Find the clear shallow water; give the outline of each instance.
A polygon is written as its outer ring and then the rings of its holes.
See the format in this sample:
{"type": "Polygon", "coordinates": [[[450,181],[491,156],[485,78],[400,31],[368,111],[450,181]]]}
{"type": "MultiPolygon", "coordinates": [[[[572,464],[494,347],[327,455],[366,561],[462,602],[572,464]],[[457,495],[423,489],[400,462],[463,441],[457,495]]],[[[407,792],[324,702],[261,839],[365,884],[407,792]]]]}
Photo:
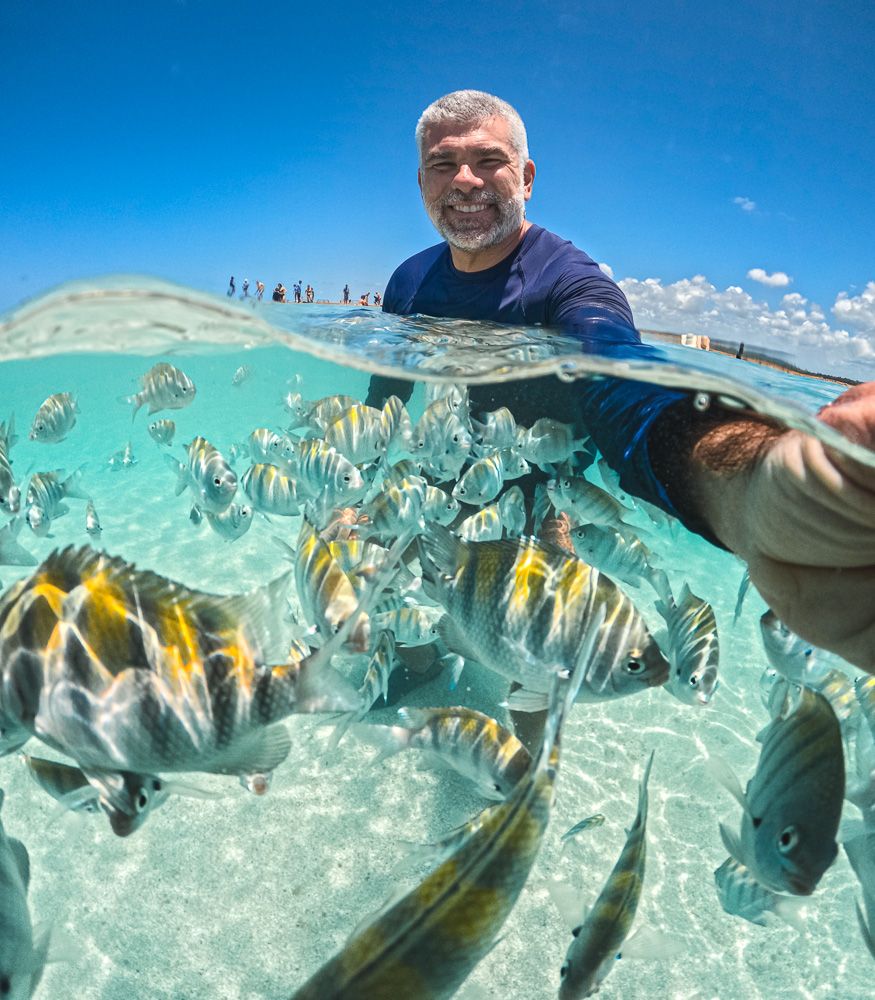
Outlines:
{"type": "MultiPolygon", "coordinates": [[[[31,913],[65,930],[78,959],[48,967],[36,997],[127,998],[272,998],[290,996],[397,887],[402,876],[413,887],[422,869],[398,873],[409,842],[433,842],[485,804],[454,774],[423,769],[413,753],[374,766],[374,752],[349,735],[333,753],[324,751],[330,728],[293,717],[288,723],[294,748],[263,798],[247,794],[233,778],[198,775],[191,782],[226,793],[216,800],[171,799],[130,839],[115,838],[104,817],[60,818],[55,804],[33,784],[15,755],[0,760],[0,785],[7,793],[2,816],[7,832],[24,840],[32,858],[31,913]]],[[[746,782],[759,757],[755,736],[768,719],[759,699],[759,677],[766,662],[757,627],[764,604],[750,593],[737,627],[731,622],[742,569],[737,560],[679,529],[662,533],[660,549],[673,582],[684,580],[715,607],[721,642],[721,687],[708,708],[690,709],[661,689],[601,706],[577,706],[567,725],[554,816],[530,879],[503,931],[503,939],[468,979],[488,997],[554,997],[569,935],[545,888],[558,875],[594,900],[618,855],[636,808],[637,786],[648,752],[657,749],[651,782],[647,873],[638,920],[684,940],[686,954],[663,962],[622,961],[603,985],[601,996],[695,998],[870,997],[872,968],[852,912],[857,884],[842,852],[807,905],[804,935],[780,923],[764,929],[724,914],[714,893],[713,870],[726,858],[716,824],[738,825],[739,807],[704,773],[703,756],[719,752],[746,782]],[[560,851],[559,835],[579,819],[600,811],[607,821],[560,851]]],[[[306,399],[338,392],[364,397],[368,374],[324,359],[328,356],[385,368],[406,356],[407,330],[375,312],[265,306],[252,312],[166,286],[128,283],[111,295],[43,300],[8,322],[2,342],[9,357],[0,367],[0,419],[15,411],[21,439],[12,452],[16,472],[80,467],[100,516],[105,550],[202,590],[229,594],[257,586],[289,568],[272,536],[295,543],[299,519],[257,520],[243,538],[230,544],[188,519],[190,500],[173,495],[174,478],[146,431],[148,418],[117,402],[156,359],[173,360],[199,387],[192,407],[164,415],[177,420],[176,446],[201,433],[223,450],[258,426],[283,427],[288,420],[281,403],[287,380],[300,374],[306,399]],[[26,431],[39,403],[58,390],[75,392],[82,412],[68,439],[55,446],[29,442],[26,431]],[[138,463],[129,470],[112,471],[105,462],[130,439],[138,463]],[[254,374],[234,389],[231,376],[245,362],[254,374]],[[399,340],[387,353],[374,349],[383,332],[399,340]]],[[[690,384],[726,390],[803,422],[840,387],[676,348],[665,355],[690,384]],[[692,355],[700,369],[684,369],[692,355]]],[[[469,328],[452,364],[477,369],[479,378],[551,364],[545,337],[529,332],[498,357],[496,344],[469,328]]],[[[455,694],[442,676],[404,697],[413,705],[466,703],[504,720],[505,682],[490,673],[468,668],[455,694]]],[[[70,513],[54,523],[53,538],[38,539],[25,528],[20,539],[40,560],[57,546],[86,543],[83,501],[70,500],[70,513]]],[[[446,323],[419,356],[435,371],[448,370],[446,323]]],[[[652,627],[660,625],[648,593],[632,592],[652,627]]],[[[3,566],[0,577],[6,587],[28,570],[3,566]]],[[[373,721],[391,722],[395,707],[373,712],[373,721]]],[[[32,740],[26,751],[53,756],[32,740]]],[[[414,419],[421,407],[421,389],[411,405],[414,419]]]]}

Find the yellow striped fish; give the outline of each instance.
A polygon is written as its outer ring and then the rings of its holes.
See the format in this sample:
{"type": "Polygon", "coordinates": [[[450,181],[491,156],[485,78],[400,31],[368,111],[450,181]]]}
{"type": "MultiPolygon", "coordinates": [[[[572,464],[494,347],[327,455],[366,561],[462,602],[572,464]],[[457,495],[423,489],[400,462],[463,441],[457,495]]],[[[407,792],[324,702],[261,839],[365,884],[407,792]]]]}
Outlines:
{"type": "Polygon", "coordinates": [[[654,753],[651,752],[640,787],[637,813],[623,849],[602,891],[580,926],[576,927],[562,968],[559,1000],[578,1000],[596,993],[603,980],[614,966],[634,920],[643,884],[646,858],[646,826],[648,806],[648,784],[654,753]]]}
{"type": "Polygon", "coordinates": [[[358,703],[356,692],[326,661],[347,632],[341,632],[332,648],[294,662],[284,662],[287,645],[281,611],[290,582],[288,573],[250,594],[221,596],[202,593],[87,547],[54,551],[31,575],[12,586],[0,600],[0,753],[12,751],[34,735],[84,768],[154,774],[169,771],[199,771],[234,774],[271,771],[289,751],[289,737],[279,722],[292,713],[348,710],[358,703]]]}
{"type": "MultiPolygon", "coordinates": [[[[606,615],[598,639],[593,664],[581,687],[580,700],[601,700],[633,693],[667,681],[668,665],[632,602],[614,583],[575,557],[531,538],[482,542],[463,542],[442,526],[430,525],[419,541],[424,591],[444,607],[448,614],[441,622],[441,636],[451,650],[473,659],[536,693],[550,689],[549,663],[575,664],[596,610],[603,607],[606,615]]],[[[516,692],[513,707],[522,707],[516,692]]]]}
{"type": "Polygon", "coordinates": [[[274,514],[280,516],[295,516],[299,514],[295,481],[289,477],[276,465],[268,463],[259,463],[250,467],[242,476],[241,483],[243,490],[251,502],[254,509],[266,514],[274,514]]]}
{"type": "Polygon", "coordinates": [[[554,678],[543,745],[532,768],[506,801],[484,812],[470,835],[420,885],[384,910],[373,922],[353,934],[346,946],[294,994],[293,1000],[441,1000],[452,996],[480,960],[491,950],[528,877],[549,821],[560,757],[560,731],[581,677],[588,666],[600,620],[597,615],[591,635],[571,678],[558,676],[559,666],[550,672],[554,678]]]}

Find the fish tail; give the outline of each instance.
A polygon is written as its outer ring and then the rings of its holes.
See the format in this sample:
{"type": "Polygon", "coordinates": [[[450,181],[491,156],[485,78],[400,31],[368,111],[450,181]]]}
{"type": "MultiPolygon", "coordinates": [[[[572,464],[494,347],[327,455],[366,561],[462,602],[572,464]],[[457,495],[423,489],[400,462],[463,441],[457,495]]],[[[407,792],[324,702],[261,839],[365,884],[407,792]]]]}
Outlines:
{"type": "Polygon", "coordinates": [[[82,485],[81,480],[84,466],[80,466],[62,484],[65,497],[88,500],[90,499],[90,493],[82,485]]]}
{"type": "Polygon", "coordinates": [[[0,563],[8,565],[16,565],[25,566],[36,565],[38,561],[34,555],[17,542],[17,537],[21,530],[24,521],[23,517],[18,517],[9,522],[8,530],[9,536],[5,537],[5,531],[0,532],[0,563]]]}
{"type": "Polygon", "coordinates": [[[133,405],[132,416],[132,424],[138,411],[143,404],[144,400],[141,393],[136,393],[136,394],[118,397],[118,402],[128,405],[133,405]]]}

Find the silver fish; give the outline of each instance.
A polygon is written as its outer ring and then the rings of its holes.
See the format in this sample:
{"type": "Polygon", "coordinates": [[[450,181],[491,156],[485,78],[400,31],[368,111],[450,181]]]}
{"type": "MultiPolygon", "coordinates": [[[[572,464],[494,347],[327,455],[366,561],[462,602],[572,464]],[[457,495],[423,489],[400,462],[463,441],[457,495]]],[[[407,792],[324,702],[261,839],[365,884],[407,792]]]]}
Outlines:
{"type": "Polygon", "coordinates": [[[454,529],[460,539],[476,542],[497,540],[502,537],[503,527],[500,507],[498,503],[493,503],[485,506],[475,513],[466,518],[454,529]]]}
{"type": "Polygon", "coordinates": [[[189,377],[179,369],[166,362],[158,362],[140,379],[141,391],[131,396],[122,397],[120,401],[134,406],[132,416],[135,416],[141,406],[148,403],[148,410],[150,414],[166,409],[180,409],[192,404],[196,394],[196,387],[189,377]]]}
{"type": "Polygon", "coordinates": [[[14,418],[14,413],[7,422],[0,423],[0,509],[9,514],[14,515],[20,512],[21,491],[15,480],[9,457],[9,451],[16,440],[14,418]]]}
{"type": "Polygon", "coordinates": [[[295,480],[283,474],[279,466],[263,463],[249,467],[240,481],[244,492],[251,502],[254,509],[266,514],[273,514],[281,516],[297,516],[300,512],[297,500],[295,480]]]}
{"type": "MultiPolygon", "coordinates": [[[[444,527],[430,524],[418,541],[424,592],[443,606],[449,615],[440,621],[441,634],[449,649],[523,684],[532,693],[544,693],[551,681],[545,663],[575,664],[594,613],[599,607],[606,609],[606,622],[599,636],[593,670],[584,679],[578,696],[583,700],[600,700],[631,694],[668,680],[668,666],[637,610],[627,596],[608,579],[579,560],[530,538],[487,542],[464,542],[444,527]]],[[[516,692],[508,703],[523,708],[524,692],[516,692]]]]}
{"type": "Polygon", "coordinates": [[[524,494],[519,486],[514,485],[502,493],[498,500],[500,514],[506,537],[511,538],[516,538],[521,536],[525,530],[526,520],[526,511],[524,494]]]}
{"type": "Polygon", "coordinates": [[[788,629],[777,617],[770,608],[760,617],[760,627],[763,644],[770,664],[790,680],[799,683],[806,683],[810,680],[822,676],[827,668],[820,665],[817,648],[788,629]]]}
{"type": "Polygon", "coordinates": [[[63,470],[59,469],[51,472],[35,473],[30,479],[25,496],[25,501],[28,506],[36,506],[50,518],[54,518],[66,512],[68,508],[61,502],[67,498],[75,498],[87,500],[91,497],[82,484],[81,470],[77,470],[65,479],[62,479],[63,470]]]}
{"type": "Polygon", "coordinates": [[[583,560],[616,580],[634,587],[640,587],[646,580],[660,593],[660,584],[656,569],[656,557],[646,545],[629,529],[618,530],[589,523],[571,529],[571,537],[575,552],[583,560]]]}
{"type": "Polygon", "coordinates": [[[186,448],[187,458],[186,463],[178,462],[173,456],[165,455],[166,461],[177,474],[176,495],[180,495],[187,488],[191,490],[197,504],[204,512],[221,513],[228,508],[234,497],[237,486],[237,477],[223,456],[211,443],[201,436],[196,436],[186,448]]]}
{"type": "Polygon", "coordinates": [[[470,708],[456,706],[436,708],[401,708],[398,713],[398,724],[394,726],[366,726],[357,731],[362,739],[382,749],[380,760],[407,749],[417,749],[427,752],[472,782],[484,797],[501,801],[509,795],[531,767],[531,755],[517,737],[494,719],[470,708]]]}
{"type": "Polygon", "coordinates": [[[252,375],[252,370],[250,366],[246,364],[242,364],[236,369],[232,377],[231,382],[232,387],[239,387],[250,379],[252,375]]]}
{"type": "Polygon", "coordinates": [[[774,892],[760,885],[745,866],[729,857],[714,873],[718,896],[725,912],[761,926],[768,926],[767,914],[772,913],[801,930],[798,912],[801,902],[800,897],[789,897],[774,892]]]}
{"type": "Polygon", "coordinates": [[[341,507],[354,502],[359,498],[366,485],[361,473],[352,462],[336,450],[317,438],[300,444],[297,451],[297,476],[296,483],[299,495],[315,499],[322,498],[332,507],[341,507]]]}
{"type": "Polygon", "coordinates": [[[35,556],[24,548],[17,540],[23,526],[24,518],[16,517],[5,525],[0,531],[0,565],[28,566],[36,565],[38,561],[35,556]]]}
{"type": "Polygon", "coordinates": [[[119,450],[112,455],[108,461],[108,466],[114,471],[118,471],[121,469],[128,469],[134,466],[138,461],[133,454],[131,441],[128,441],[124,449],[119,450]]]}
{"type": "Polygon", "coordinates": [[[582,477],[564,476],[547,482],[547,492],[557,510],[567,512],[577,523],[588,522],[621,531],[627,524],[627,519],[633,512],[621,504],[613,496],[582,477]]]}
{"type": "Polygon", "coordinates": [[[242,537],[250,529],[253,518],[253,510],[249,505],[232,503],[226,510],[219,514],[215,514],[209,511],[205,512],[207,520],[214,531],[228,541],[234,541],[242,537]]]}
{"type": "Polygon", "coordinates": [[[326,445],[334,448],[351,462],[356,465],[372,461],[386,454],[389,442],[386,437],[381,411],[364,404],[356,404],[343,412],[325,429],[323,438],[326,445]]]}
{"type": "Polygon", "coordinates": [[[600,895],[580,925],[575,930],[562,967],[559,1000],[578,1000],[597,992],[602,982],[614,966],[633,923],[643,885],[646,857],[646,826],[648,807],[648,782],[654,756],[651,752],[640,787],[637,814],[628,834],[624,847],[600,895]]]}
{"type": "Polygon", "coordinates": [[[46,443],[56,443],[62,441],[76,423],[76,416],[80,411],[75,397],[70,393],[57,393],[48,397],[39,408],[34,418],[30,433],[30,440],[46,443]]]}
{"type": "Polygon", "coordinates": [[[875,833],[868,832],[844,842],[843,846],[863,891],[864,909],[856,902],[856,912],[862,936],[869,952],[875,959],[875,833]]]}
{"type": "Polygon", "coordinates": [[[175,436],[176,424],[172,419],[165,418],[153,421],[148,426],[148,432],[154,441],[160,445],[171,445],[175,436]]]}
{"type": "Polygon", "coordinates": [[[670,675],[666,689],[681,701],[689,704],[708,705],[718,686],[719,644],[716,620],[712,606],[692,593],[685,582],[676,603],[669,592],[663,600],[656,602],[655,608],[665,621],[668,629],[668,643],[667,656],[670,666],[670,675]]]}
{"type": "Polygon", "coordinates": [[[564,843],[575,837],[580,833],[603,825],[605,821],[605,815],[597,813],[580,821],[563,834],[560,839],[564,843]]]}
{"type": "Polygon", "coordinates": [[[731,772],[720,779],[743,807],[740,837],[721,825],[721,836],[730,855],[748,868],[759,883],[772,891],[809,895],[837,855],[836,839],[846,784],[841,730],[833,708],[821,694],[793,685],[786,695],[782,710],[760,736],[762,747],[757,768],[744,793],[731,772]]]}
{"type": "Polygon", "coordinates": [[[540,418],[529,428],[518,428],[516,448],[525,459],[541,467],[563,462],[576,450],[578,443],[572,426],[549,418],[540,418]]]}
{"type": "Polygon", "coordinates": [[[517,427],[515,419],[511,411],[506,407],[502,407],[497,410],[481,414],[481,421],[472,420],[472,424],[477,440],[477,446],[482,454],[501,449],[511,447],[515,444],[517,436],[517,427]]]}
{"type": "MultiPolygon", "coordinates": [[[[27,850],[21,842],[7,835],[0,821],[0,983],[5,984],[5,995],[15,1000],[26,1000],[31,997],[41,978],[46,963],[49,944],[49,932],[34,936],[27,900],[30,876],[30,865],[27,850]]],[[[4,793],[0,789],[0,809],[4,801],[4,793]]]]}
{"type": "Polygon", "coordinates": [[[425,497],[422,509],[423,518],[428,522],[434,522],[444,525],[450,524],[455,518],[461,508],[459,502],[444,490],[426,483],[425,490],[425,497]]]}
{"type": "Polygon", "coordinates": [[[86,532],[91,536],[95,538],[99,538],[101,534],[102,530],[96,509],[92,500],[89,499],[86,506],[86,532]]]}

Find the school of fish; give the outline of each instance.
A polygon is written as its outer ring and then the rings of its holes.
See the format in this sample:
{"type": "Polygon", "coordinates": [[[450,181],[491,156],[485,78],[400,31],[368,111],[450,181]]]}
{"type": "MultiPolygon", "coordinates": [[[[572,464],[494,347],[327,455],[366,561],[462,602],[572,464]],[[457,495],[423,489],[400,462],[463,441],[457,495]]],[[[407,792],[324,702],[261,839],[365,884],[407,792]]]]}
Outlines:
{"type": "MultiPolygon", "coordinates": [[[[660,515],[627,495],[583,429],[545,418],[523,428],[506,408],[473,415],[465,385],[428,385],[419,419],[394,395],[379,409],[342,394],[307,400],[299,376],[260,425],[234,441],[179,440],[175,420],[160,415],[144,428],[135,415],[187,408],[198,399],[193,379],[167,361],[142,374],[137,391],[117,398],[132,409],[131,437],[98,463],[67,470],[56,457],[76,431],[81,406],[72,391],[49,394],[33,418],[29,438],[52,455],[44,469],[16,475],[14,415],[0,425],[0,563],[26,569],[0,596],[0,756],[18,752],[36,790],[70,811],[105,816],[117,836],[130,836],[175,795],[209,798],[216,794],[167,775],[186,771],[229,776],[261,796],[292,748],[285,722],[295,715],[321,715],[334,726],[329,748],[353,738],[378,749],[379,758],[417,752],[457,772],[489,804],[425,853],[432,869],[417,886],[387,903],[291,995],[299,999],[450,998],[497,941],[546,837],[562,756],[562,730],[569,715],[662,687],[687,711],[711,711],[720,700],[720,645],[715,611],[648,544],[660,515]],[[246,594],[219,595],[186,586],[113,554],[113,534],[103,527],[88,486],[94,474],[139,475],[137,450],[160,448],[168,496],[184,497],[185,516],[230,546],[260,522],[289,567],[246,594]],[[541,735],[527,741],[493,716],[466,706],[399,707],[394,726],[369,721],[371,710],[399,698],[396,679],[416,656],[455,693],[463,671],[487,670],[502,678],[515,724],[541,726],[541,735]],[[37,560],[27,546],[28,531],[42,539],[81,502],[81,539],[37,560]]],[[[769,611],[762,616],[764,713],[758,762],[746,788],[717,755],[706,766],[741,806],[740,829],[723,823],[713,836],[730,854],[715,873],[716,898],[727,913],[760,925],[774,918],[799,926],[798,897],[811,896],[839,853],[839,827],[846,801],[861,814],[855,834],[842,843],[862,889],[856,912],[864,944],[875,959],[875,678],[855,677],[793,634],[769,611]]],[[[593,995],[622,955],[667,960],[678,953],[677,928],[632,930],[644,888],[649,787],[659,782],[659,759],[651,748],[640,779],[638,808],[612,872],[587,872],[596,901],[588,910],[556,891],[573,929],[565,961],[546,994],[572,1000],[593,995]]],[[[0,825],[0,996],[32,997],[49,961],[58,960],[50,929],[31,923],[28,850],[0,825]]],[[[562,844],[594,836],[606,818],[598,813],[572,826],[562,844]]],[[[245,393],[257,377],[246,364],[228,375],[230,386],[245,393]]],[[[749,581],[739,589],[738,617],[749,581]]]]}

